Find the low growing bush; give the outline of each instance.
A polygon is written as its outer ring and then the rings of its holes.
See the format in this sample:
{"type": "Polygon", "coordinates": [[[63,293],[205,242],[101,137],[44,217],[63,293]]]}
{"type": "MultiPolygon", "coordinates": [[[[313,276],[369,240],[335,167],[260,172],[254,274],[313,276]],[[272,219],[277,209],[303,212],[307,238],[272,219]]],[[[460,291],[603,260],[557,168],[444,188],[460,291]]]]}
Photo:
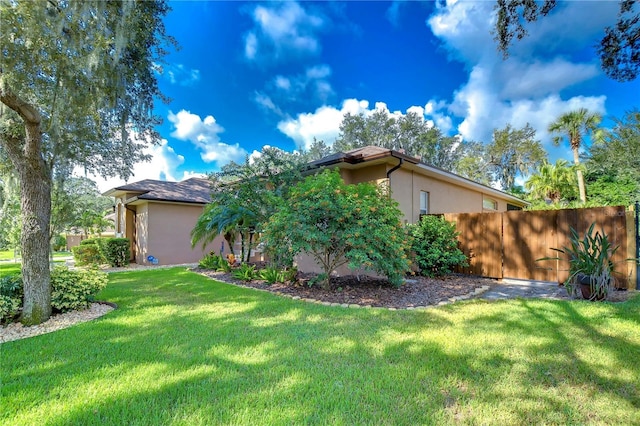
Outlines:
{"type": "Polygon", "coordinates": [[[62,312],[88,308],[91,302],[94,301],[94,296],[106,286],[108,280],[106,274],[102,272],[94,270],[71,270],[65,267],[59,266],[54,268],[51,274],[52,295],[51,300],[53,309],[62,312]]]}
{"type": "Polygon", "coordinates": [[[222,262],[226,263],[226,261],[220,256],[212,252],[203,257],[199,262],[199,267],[205,269],[218,270],[222,262]]]}
{"type": "Polygon", "coordinates": [[[127,266],[131,257],[130,248],[130,241],[126,238],[107,238],[99,247],[102,254],[110,266],[115,267],[120,267],[127,266]]]}
{"type": "Polygon", "coordinates": [[[263,269],[259,272],[260,277],[264,280],[269,284],[273,284],[277,282],[279,283],[284,282],[284,272],[275,267],[270,266],[263,269]]]}
{"type": "Polygon", "coordinates": [[[73,247],[72,250],[75,262],[77,266],[94,265],[98,265],[106,263],[108,262],[104,256],[102,248],[105,239],[97,238],[89,238],[81,241],[79,246],[73,247]]]}
{"type": "Polygon", "coordinates": [[[255,265],[252,265],[245,263],[239,267],[232,272],[232,276],[236,279],[249,282],[258,276],[255,265]]]}
{"type": "Polygon", "coordinates": [[[0,278],[0,323],[7,323],[12,321],[17,315],[22,304],[23,286],[21,277],[18,273],[17,275],[11,275],[0,278]]]}
{"type": "Polygon", "coordinates": [[[409,225],[409,233],[412,238],[412,249],[415,254],[415,258],[419,268],[421,275],[432,277],[437,276],[441,276],[452,272],[455,267],[468,265],[466,256],[458,247],[457,236],[460,234],[455,230],[455,225],[438,216],[424,216],[420,222],[414,225],[409,225]]]}

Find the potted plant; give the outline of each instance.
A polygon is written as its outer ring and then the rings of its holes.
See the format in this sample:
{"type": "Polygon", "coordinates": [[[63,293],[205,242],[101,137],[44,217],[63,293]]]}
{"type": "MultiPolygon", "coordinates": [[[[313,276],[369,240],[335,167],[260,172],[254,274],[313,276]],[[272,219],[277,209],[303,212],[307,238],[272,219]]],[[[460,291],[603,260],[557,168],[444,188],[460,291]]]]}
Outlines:
{"type": "MultiPolygon", "coordinates": [[[[570,296],[577,296],[579,289],[583,298],[587,300],[605,300],[611,291],[613,282],[614,264],[611,259],[620,246],[612,247],[607,235],[599,231],[594,232],[595,223],[592,223],[582,239],[576,230],[571,227],[570,244],[561,248],[553,248],[551,249],[563,254],[569,262],[569,276],[564,284],[570,296]]],[[[562,260],[561,256],[560,257],[538,259],[540,260],[562,260]]]]}

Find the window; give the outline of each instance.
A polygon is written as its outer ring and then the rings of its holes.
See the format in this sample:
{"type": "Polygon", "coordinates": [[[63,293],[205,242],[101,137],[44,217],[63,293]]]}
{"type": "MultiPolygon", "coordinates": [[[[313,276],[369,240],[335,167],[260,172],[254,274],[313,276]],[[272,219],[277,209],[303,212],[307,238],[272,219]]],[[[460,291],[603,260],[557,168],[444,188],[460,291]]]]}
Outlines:
{"type": "Polygon", "coordinates": [[[488,198],[484,198],[483,201],[483,209],[492,210],[497,210],[498,208],[498,206],[497,201],[488,198]]]}
{"type": "Polygon", "coordinates": [[[509,211],[513,211],[522,210],[522,207],[521,207],[514,205],[508,203],[507,206],[507,210],[509,211]]]}
{"type": "Polygon", "coordinates": [[[421,191],[420,192],[420,215],[428,214],[429,212],[429,192],[421,191]]]}

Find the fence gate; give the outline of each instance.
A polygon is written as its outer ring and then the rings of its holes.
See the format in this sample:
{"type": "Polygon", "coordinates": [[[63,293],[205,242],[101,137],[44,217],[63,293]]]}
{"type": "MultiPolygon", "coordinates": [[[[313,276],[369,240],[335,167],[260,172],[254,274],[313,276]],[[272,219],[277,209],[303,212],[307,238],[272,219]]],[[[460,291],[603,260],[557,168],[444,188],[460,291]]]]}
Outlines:
{"type": "Polygon", "coordinates": [[[458,272],[495,278],[509,278],[561,282],[568,278],[568,263],[564,261],[535,261],[544,257],[553,257],[558,254],[551,247],[559,248],[569,244],[570,228],[576,229],[582,237],[591,224],[596,223],[596,230],[601,230],[607,234],[613,246],[620,246],[613,259],[619,273],[616,277],[620,287],[634,287],[633,283],[629,283],[630,278],[635,276],[635,265],[624,260],[635,256],[635,244],[632,240],[635,233],[632,212],[627,212],[624,206],[581,209],[573,209],[542,211],[511,211],[499,213],[444,214],[445,219],[454,222],[460,234],[459,239],[461,249],[469,259],[470,266],[458,272]],[[634,234],[627,236],[630,229],[634,234]]]}

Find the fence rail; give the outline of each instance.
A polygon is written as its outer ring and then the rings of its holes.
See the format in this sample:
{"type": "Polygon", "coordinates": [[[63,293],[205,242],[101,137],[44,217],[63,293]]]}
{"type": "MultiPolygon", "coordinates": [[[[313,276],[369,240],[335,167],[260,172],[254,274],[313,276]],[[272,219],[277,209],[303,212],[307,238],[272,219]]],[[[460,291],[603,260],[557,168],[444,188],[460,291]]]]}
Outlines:
{"type": "Polygon", "coordinates": [[[581,236],[592,223],[596,222],[596,230],[602,230],[609,238],[613,245],[620,247],[613,257],[617,272],[616,276],[617,286],[623,288],[633,288],[636,281],[636,264],[625,260],[635,257],[636,228],[634,224],[634,212],[621,206],[611,207],[541,211],[509,211],[501,213],[480,213],[444,214],[445,219],[454,222],[460,234],[459,239],[461,249],[469,259],[469,267],[462,269],[458,272],[496,278],[510,278],[562,282],[568,277],[568,263],[564,261],[538,261],[537,259],[556,256],[551,247],[558,248],[569,244],[570,228],[576,229],[581,236]]]}

